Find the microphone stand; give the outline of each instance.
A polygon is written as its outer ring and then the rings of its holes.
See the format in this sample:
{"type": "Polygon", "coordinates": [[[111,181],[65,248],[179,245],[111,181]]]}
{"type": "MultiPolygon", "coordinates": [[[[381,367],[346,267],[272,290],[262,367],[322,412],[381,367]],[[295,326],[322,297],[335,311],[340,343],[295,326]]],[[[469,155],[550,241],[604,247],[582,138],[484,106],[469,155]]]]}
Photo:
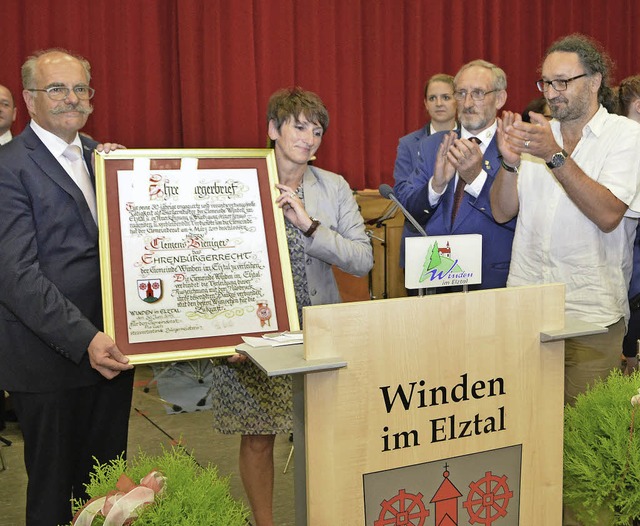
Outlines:
{"type": "MultiPolygon", "coordinates": [[[[399,208],[406,220],[410,222],[419,234],[424,237],[427,237],[427,233],[424,229],[400,202],[395,195],[392,188],[388,184],[384,184],[379,187],[379,192],[381,196],[392,201],[394,204],[394,211],[399,208]]],[[[418,291],[419,298],[425,294],[425,289],[421,287],[418,291]]],[[[432,289],[428,289],[426,294],[432,294],[436,291],[432,289]]],[[[385,270],[386,272],[386,265],[385,270]]]]}
{"type": "MultiPolygon", "coordinates": [[[[374,235],[372,231],[368,230],[367,233],[371,240],[375,239],[380,242],[384,252],[383,287],[382,299],[388,299],[388,247],[386,239],[387,237],[387,227],[386,222],[394,217],[398,209],[398,205],[392,201],[393,205],[388,207],[380,217],[367,221],[367,224],[384,229],[384,239],[381,238],[374,235]]],[[[370,299],[376,299],[373,290],[373,268],[369,273],[369,289],[370,299]]]]}

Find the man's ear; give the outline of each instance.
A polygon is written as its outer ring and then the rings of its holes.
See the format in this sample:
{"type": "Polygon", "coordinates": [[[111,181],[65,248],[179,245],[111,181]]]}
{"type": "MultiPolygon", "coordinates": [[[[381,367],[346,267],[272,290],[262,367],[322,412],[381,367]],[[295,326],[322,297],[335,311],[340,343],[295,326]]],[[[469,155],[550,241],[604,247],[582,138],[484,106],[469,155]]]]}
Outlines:
{"type": "Polygon", "coordinates": [[[597,93],[602,83],[602,74],[600,73],[595,73],[591,76],[590,80],[591,82],[590,87],[591,85],[591,91],[597,93]]]}
{"type": "Polygon", "coordinates": [[[638,98],[634,100],[631,105],[632,110],[634,110],[636,114],[636,116],[640,116],[640,98],[638,98]]]}
{"type": "Polygon", "coordinates": [[[25,89],[22,93],[29,114],[32,115],[34,114],[34,105],[35,107],[34,97],[35,95],[31,92],[25,89]]]}
{"type": "Polygon", "coordinates": [[[507,94],[506,90],[499,90],[496,94],[496,110],[498,110],[502,108],[505,104],[507,99],[507,94]]]}

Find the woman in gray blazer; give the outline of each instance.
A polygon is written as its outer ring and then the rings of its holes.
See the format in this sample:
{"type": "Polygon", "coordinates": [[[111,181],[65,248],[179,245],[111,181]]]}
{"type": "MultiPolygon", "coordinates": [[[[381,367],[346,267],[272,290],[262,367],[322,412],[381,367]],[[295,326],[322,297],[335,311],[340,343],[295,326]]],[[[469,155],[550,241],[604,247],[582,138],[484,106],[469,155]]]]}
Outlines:
{"type": "MultiPolygon", "coordinates": [[[[328,112],[318,96],[299,87],[275,92],[269,100],[267,116],[269,138],[275,150],[279,182],[277,186],[281,193],[276,202],[284,214],[299,318],[302,322],[302,307],[341,302],[332,269],[332,265],[357,276],[365,276],[373,266],[372,246],[365,231],[364,222],[350,187],[342,176],[310,165],[329,123],[328,112]]],[[[240,460],[240,474],[254,515],[256,526],[273,526],[273,448],[276,433],[290,433],[292,429],[292,397],[290,377],[267,378],[255,365],[236,354],[227,360],[218,362],[214,369],[214,391],[213,398],[214,427],[219,433],[241,433],[240,460]]]]}

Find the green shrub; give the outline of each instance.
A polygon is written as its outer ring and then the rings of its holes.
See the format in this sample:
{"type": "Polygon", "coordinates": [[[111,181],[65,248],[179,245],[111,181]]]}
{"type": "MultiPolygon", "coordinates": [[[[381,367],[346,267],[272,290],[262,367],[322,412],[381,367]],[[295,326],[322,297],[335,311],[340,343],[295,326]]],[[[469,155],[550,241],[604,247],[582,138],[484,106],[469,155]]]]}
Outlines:
{"type": "Polygon", "coordinates": [[[631,398],[638,393],[640,385],[640,374],[626,376],[615,370],[607,380],[598,382],[577,398],[575,405],[565,407],[563,500],[565,504],[572,508],[577,518],[586,526],[603,524],[602,515],[608,516],[607,524],[611,526],[627,526],[640,516],[640,439],[638,431],[640,424],[639,406],[632,406],[631,398]]]}
{"type": "MultiPolygon", "coordinates": [[[[174,448],[156,457],[151,457],[142,452],[135,458],[127,462],[119,458],[108,463],[95,465],[87,491],[90,497],[100,497],[115,489],[119,476],[124,473],[137,483],[151,471],[160,470],[167,478],[164,492],[156,498],[155,503],[144,509],[139,518],[134,521],[135,526],[237,526],[246,526],[249,513],[245,506],[230,496],[228,479],[219,477],[215,466],[200,467],[192,457],[179,448],[174,448]]],[[[103,524],[104,519],[96,517],[93,524],[99,526],[103,524]]],[[[76,502],[74,512],[84,503],[76,502]]]]}

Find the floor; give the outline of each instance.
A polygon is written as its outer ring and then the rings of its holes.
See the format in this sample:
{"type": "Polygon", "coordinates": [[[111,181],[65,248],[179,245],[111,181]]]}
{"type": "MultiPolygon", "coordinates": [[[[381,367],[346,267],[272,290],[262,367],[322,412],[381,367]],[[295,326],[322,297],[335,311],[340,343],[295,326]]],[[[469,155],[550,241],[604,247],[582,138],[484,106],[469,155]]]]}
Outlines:
{"type": "MultiPolygon", "coordinates": [[[[201,465],[216,464],[221,475],[230,477],[230,488],[232,496],[247,503],[237,469],[239,437],[222,435],[213,431],[211,425],[212,416],[209,410],[185,413],[167,414],[165,403],[159,397],[154,383],[147,394],[144,389],[153,375],[150,366],[137,366],[136,377],[130,420],[128,455],[134,455],[140,449],[152,455],[161,453],[163,447],[170,447],[173,440],[179,440],[201,465]]],[[[6,468],[0,472],[0,526],[19,526],[24,524],[24,514],[26,479],[23,461],[23,442],[17,423],[8,422],[7,427],[0,436],[13,442],[11,446],[0,445],[6,468]]],[[[292,447],[288,435],[277,436],[275,448],[275,477],[274,522],[281,526],[293,526],[295,519],[293,489],[293,457],[285,474],[284,470],[292,447]]]]}

